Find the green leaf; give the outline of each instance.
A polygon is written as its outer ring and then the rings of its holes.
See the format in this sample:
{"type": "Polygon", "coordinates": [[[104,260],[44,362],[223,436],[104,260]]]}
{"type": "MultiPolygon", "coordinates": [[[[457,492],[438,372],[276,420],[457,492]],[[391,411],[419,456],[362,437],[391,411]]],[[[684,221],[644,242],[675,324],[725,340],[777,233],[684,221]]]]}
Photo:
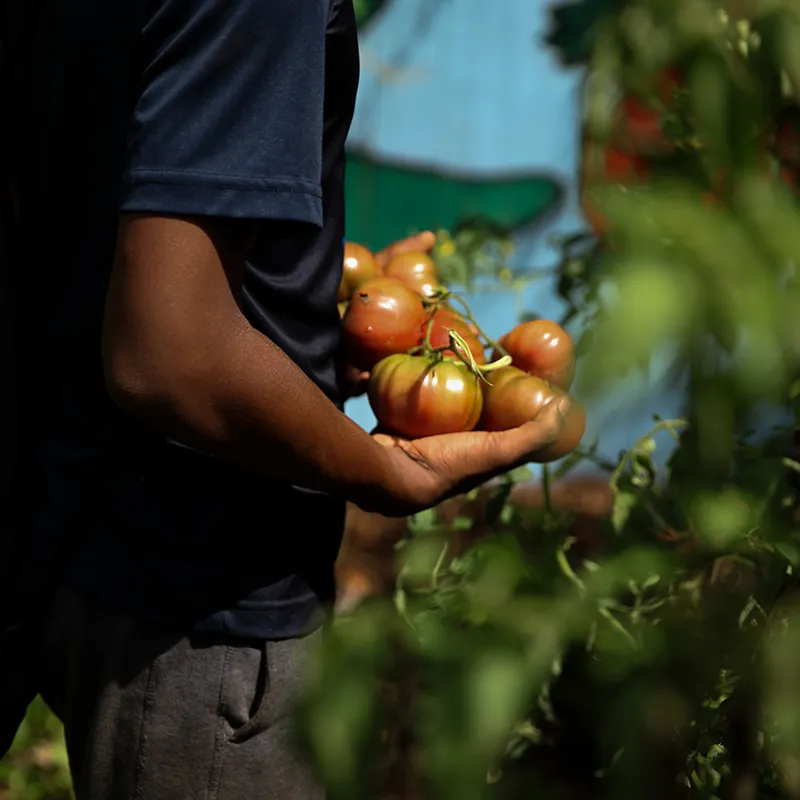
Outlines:
{"type": "Polygon", "coordinates": [[[619,535],[625,527],[632,511],[638,502],[638,494],[628,490],[619,489],[615,494],[613,503],[611,519],[614,529],[619,535]]]}

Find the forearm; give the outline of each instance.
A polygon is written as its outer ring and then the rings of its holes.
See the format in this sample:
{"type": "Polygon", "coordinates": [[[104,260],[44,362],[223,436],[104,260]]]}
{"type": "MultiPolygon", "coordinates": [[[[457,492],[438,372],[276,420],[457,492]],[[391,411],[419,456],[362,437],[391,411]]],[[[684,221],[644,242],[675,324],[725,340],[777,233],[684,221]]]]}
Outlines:
{"type": "Polygon", "coordinates": [[[380,445],[336,407],[277,346],[243,321],[229,330],[220,325],[207,328],[203,342],[195,341],[191,352],[177,353],[171,358],[154,357],[109,373],[108,387],[119,406],[145,424],[167,436],[226,461],[279,481],[337,494],[369,510],[381,510],[393,494],[391,451],[380,445]],[[181,365],[163,369],[159,364],[181,365]]]}

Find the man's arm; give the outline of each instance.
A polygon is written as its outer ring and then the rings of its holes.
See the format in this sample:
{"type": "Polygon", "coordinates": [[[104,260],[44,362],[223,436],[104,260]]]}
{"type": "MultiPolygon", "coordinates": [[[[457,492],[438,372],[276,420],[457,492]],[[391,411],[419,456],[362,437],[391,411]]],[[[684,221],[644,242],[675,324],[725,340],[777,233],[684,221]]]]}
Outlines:
{"type": "Polygon", "coordinates": [[[409,443],[372,437],[344,415],[276,345],[253,328],[243,316],[236,299],[242,280],[244,260],[254,233],[246,221],[169,217],[135,214],[121,217],[118,251],[107,298],[103,350],[108,392],[121,408],[166,436],[276,480],[341,495],[367,510],[393,515],[408,514],[434,504],[529,459],[536,450],[554,440],[563,424],[564,409],[548,406],[538,420],[511,432],[452,434],[409,443]]]}
{"type": "Polygon", "coordinates": [[[126,411],[171,438],[278,480],[351,497],[356,501],[381,503],[382,489],[391,485],[391,454],[342,413],[282,350],[248,323],[236,302],[245,256],[253,237],[250,224],[242,221],[198,220],[125,214],[121,219],[118,252],[107,298],[103,345],[107,385],[114,400],[126,411]]]}

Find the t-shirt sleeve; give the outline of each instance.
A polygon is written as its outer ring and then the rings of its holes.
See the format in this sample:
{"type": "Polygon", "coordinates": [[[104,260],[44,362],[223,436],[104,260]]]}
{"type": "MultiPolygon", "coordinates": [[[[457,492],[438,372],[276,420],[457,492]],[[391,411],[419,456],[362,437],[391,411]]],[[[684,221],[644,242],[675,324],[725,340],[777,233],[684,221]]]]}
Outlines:
{"type": "Polygon", "coordinates": [[[121,199],[121,211],[288,220],[322,225],[321,176],[325,66],[326,1],[322,0],[156,0],[142,29],[140,74],[127,139],[127,157],[121,199]]]}

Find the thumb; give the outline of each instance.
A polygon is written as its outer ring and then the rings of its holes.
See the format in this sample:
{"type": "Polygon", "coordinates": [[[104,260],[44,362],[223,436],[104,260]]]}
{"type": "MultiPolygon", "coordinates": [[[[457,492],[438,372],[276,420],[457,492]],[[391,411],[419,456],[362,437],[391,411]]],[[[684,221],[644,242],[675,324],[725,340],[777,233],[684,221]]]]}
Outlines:
{"type": "Polygon", "coordinates": [[[494,461],[493,470],[501,470],[526,464],[534,460],[537,453],[555,442],[559,437],[572,406],[572,400],[567,396],[553,398],[543,406],[533,420],[511,430],[494,433],[491,447],[494,461]]]}

